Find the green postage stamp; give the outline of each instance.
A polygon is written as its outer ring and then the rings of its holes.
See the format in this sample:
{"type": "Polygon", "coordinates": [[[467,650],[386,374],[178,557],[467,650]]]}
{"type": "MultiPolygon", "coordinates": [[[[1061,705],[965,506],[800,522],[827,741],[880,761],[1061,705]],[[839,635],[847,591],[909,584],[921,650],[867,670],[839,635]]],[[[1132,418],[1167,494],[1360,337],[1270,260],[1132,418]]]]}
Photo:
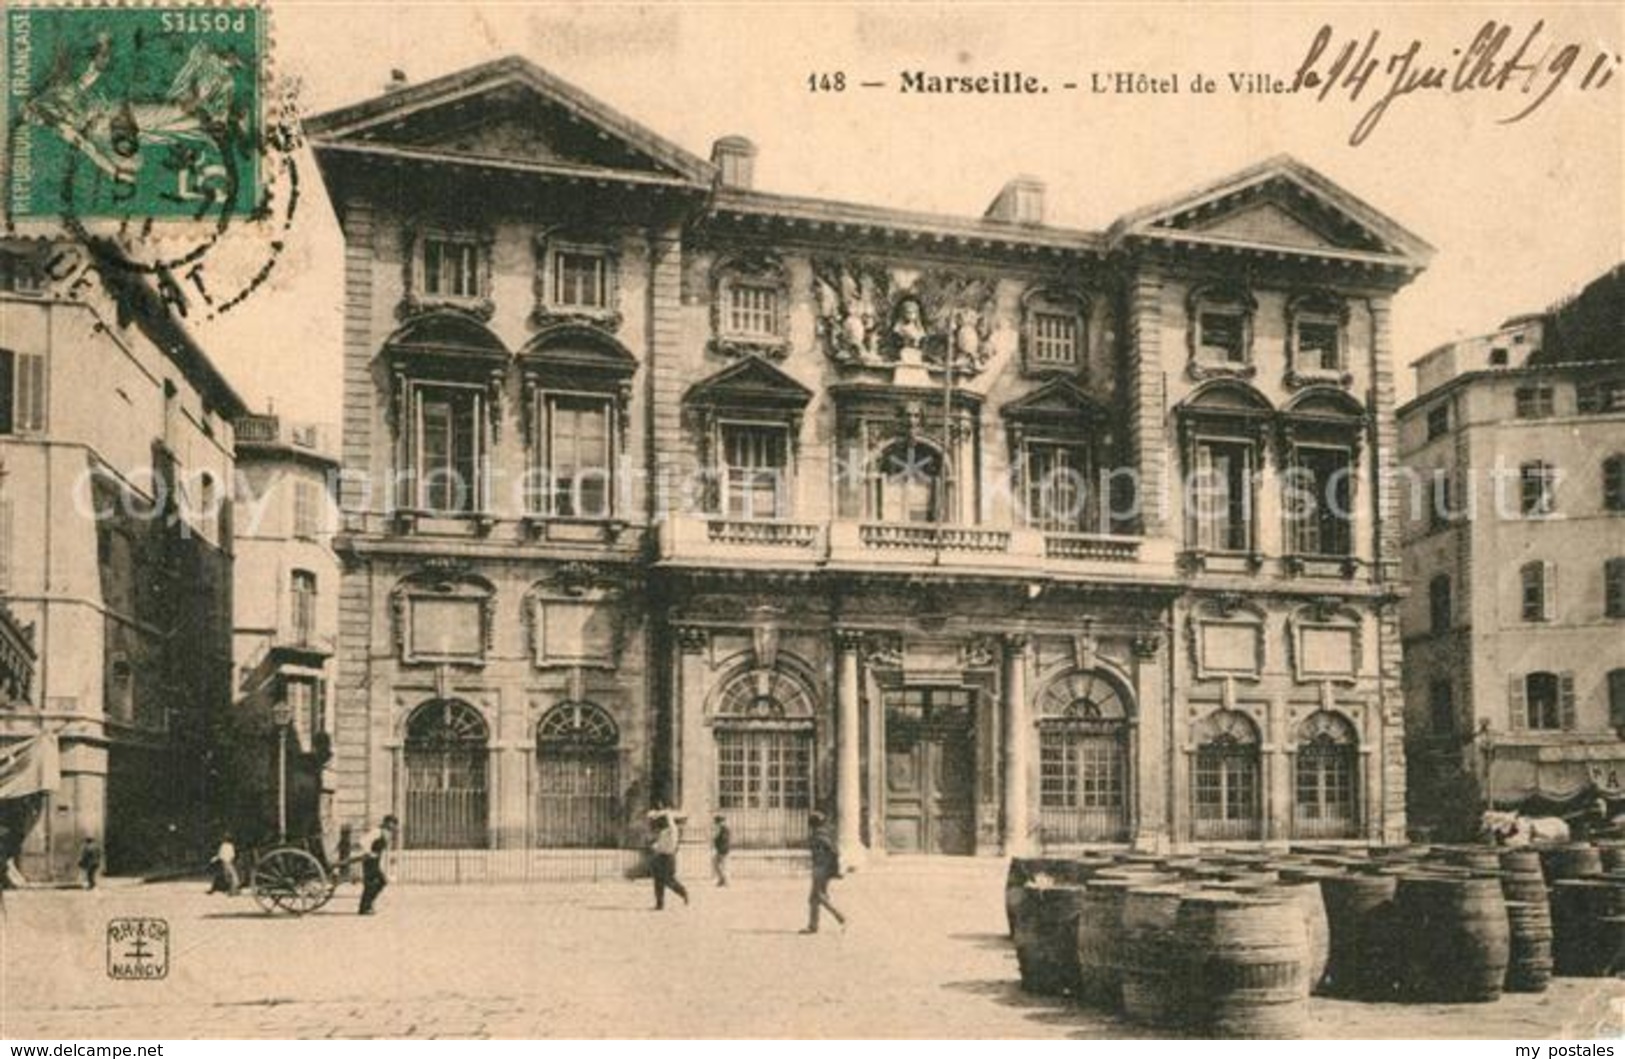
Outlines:
{"type": "Polygon", "coordinates": [[[265,54],[265,12],[258,7],[120,6],[15,6],[4,14],[7,118],[5,208],[10,220],[69,218],[215,219],[255,212],[261,177],[262,62],[265,54]]]}

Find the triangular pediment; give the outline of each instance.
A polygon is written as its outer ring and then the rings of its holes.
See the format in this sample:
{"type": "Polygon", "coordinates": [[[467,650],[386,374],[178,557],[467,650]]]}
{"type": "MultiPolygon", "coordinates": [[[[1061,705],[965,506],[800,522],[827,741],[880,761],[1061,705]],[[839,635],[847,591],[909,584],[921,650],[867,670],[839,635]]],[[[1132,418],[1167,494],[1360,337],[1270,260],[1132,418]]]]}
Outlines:
{"type": "Polygon", "coordinates": [[[1165,239],[1172,242],[1197,243],[1336,256],[1354,256],[1372,260],[1389,259],[1396,264],[1420,268],[1432,253],[1430,245],[1311,168],[1282,156],[1180,197],[1129,214],[1111,228],[1114,241],[1133,236],[1165,239]]]}
{"type": "Polygon", "coordinates": [[[1005,419],[1018,421],[1085,422],[1101,418],[1105,415],[1105,409],[1072,379],[1062,377],[1051,380],[1028,395],[1003,405],[1000,410],[1005,419]]]}
{"type": "Polygon", "coordinates": [[[367,101],[309,119],[307,128],[319,143],[388,148],[464,160],[485,160],[663,178],[707,186],[714,175],[710,164],[522,58],[510,57],[417,85],[405,85],[367,101]]]}
{"type": "Polygon", "coordinates": [[[805,407],[812,397],[812,391],[786,373],[759,357],[747,356],[707,378],[696,383],[685,393],[685,403],[717,407],[744,408],[763,407],[798,410],[805,407]]]}

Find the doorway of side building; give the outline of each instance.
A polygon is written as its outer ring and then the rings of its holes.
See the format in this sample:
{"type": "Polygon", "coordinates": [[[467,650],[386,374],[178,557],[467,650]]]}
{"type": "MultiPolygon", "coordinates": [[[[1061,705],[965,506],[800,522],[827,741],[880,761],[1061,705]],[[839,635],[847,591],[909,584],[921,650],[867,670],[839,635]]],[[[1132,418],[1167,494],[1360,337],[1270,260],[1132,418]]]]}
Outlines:
{"type": "Polygon", "coordinates": [[[885,846],[892,853],[972,854],[975,846],[975,754],[974,721],[978,689],[959,686],[910,686],[886,690],[883,697],[885,713],[885,846]]]}

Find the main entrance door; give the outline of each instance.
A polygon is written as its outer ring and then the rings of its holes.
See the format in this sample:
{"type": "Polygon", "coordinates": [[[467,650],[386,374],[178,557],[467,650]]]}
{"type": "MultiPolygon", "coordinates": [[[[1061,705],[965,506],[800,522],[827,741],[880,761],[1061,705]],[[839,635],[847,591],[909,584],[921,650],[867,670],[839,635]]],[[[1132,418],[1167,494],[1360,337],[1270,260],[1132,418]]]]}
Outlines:
{"type": "Polygon", "coordinates": [[[971,854],[975,845],[974,793],[975,747],[973,732],[975,690],[962,687],[935,686],[897,688],[886,693],[885,839],[888,852],[911,853],[971,854]]]}

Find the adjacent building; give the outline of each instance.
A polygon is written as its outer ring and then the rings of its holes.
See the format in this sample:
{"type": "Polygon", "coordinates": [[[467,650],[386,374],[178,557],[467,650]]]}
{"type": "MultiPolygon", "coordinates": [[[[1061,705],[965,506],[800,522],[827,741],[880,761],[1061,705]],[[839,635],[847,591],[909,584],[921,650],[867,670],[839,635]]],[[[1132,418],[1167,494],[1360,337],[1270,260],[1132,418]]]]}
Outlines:
{"type": "Polygon", "coordinates": [[[650,805],[676,805],[697,823],[723,812],[745,857],[800,845],[809,808],[832,810],[848,856],[1314,841],[1393,842],[1405,833],[1391,315],[1393,299],[1432,253],[1421,239],[1298,161],[1278,157],[1090,232],[1045,223],[1046,188],[1031,176],[1010,180],[981,218],[948,217],[768,193],[754,187],[755,147],[731,135],[700,159],[521,58],[390,91],[307,124],[346,243],[341,577],[334,735],[337,817],[350,824],[398,813],[408,857],[463,876],[525,870],[562,850],[637,847],[650,805]]]}
{"type": "Polygon", "coordinates": [[[1625,293],[1625,272],[1615,267],[1569,301],[1548,311],[1512,318],[1493,333],[1439,347],[1416,362],[1418,396],[1400,410],[1400,449],[1408,491],[1403,507],[1406,575],[1414,590],[1403,608],[1413,818],[1445,834],[1460,834],[1486,802],[1568,812],[1599,793],[1625,797],[1625,293]]]}
{"type": "MultiPolygon", "coordinates": [[[[19,865],[30,878],[71,878],[83,837],[103,842],[108,870],[122,872],[189,858],[207,842],[214,793],[221,779],[209,750],[221,708],[229,701],[233,421],[245,412],[241,400],[144,280],[104,259],[65,297],[44,281],[48,266],[58,275],[99,257],[96,246],[16,240],[0,245],[0,589],[17,623],[31,628],[31,666],[10,665],[11,674],[29,674],[29,686],[9,689],[0,717],[3,750],[54,743],[50,775],[4,812],[21,830],[19,865]]],[[[8,655],[24,651],[8,639],[8,655]]]]}
{"type": "Polygon", "coordinates": [[[334,496],[339,461],[330,431],[318,425],[291,422],[271,413],[237,420],[233,654],[238,683],[231,750],[236,755],[239,803],[233,815],[238,841],[250,846],[282,834],[298,839],[320,836],[334,846],[332,745],[329,700],[337,638],[339,567],[330,545],[336,522],[334,496]]]}

